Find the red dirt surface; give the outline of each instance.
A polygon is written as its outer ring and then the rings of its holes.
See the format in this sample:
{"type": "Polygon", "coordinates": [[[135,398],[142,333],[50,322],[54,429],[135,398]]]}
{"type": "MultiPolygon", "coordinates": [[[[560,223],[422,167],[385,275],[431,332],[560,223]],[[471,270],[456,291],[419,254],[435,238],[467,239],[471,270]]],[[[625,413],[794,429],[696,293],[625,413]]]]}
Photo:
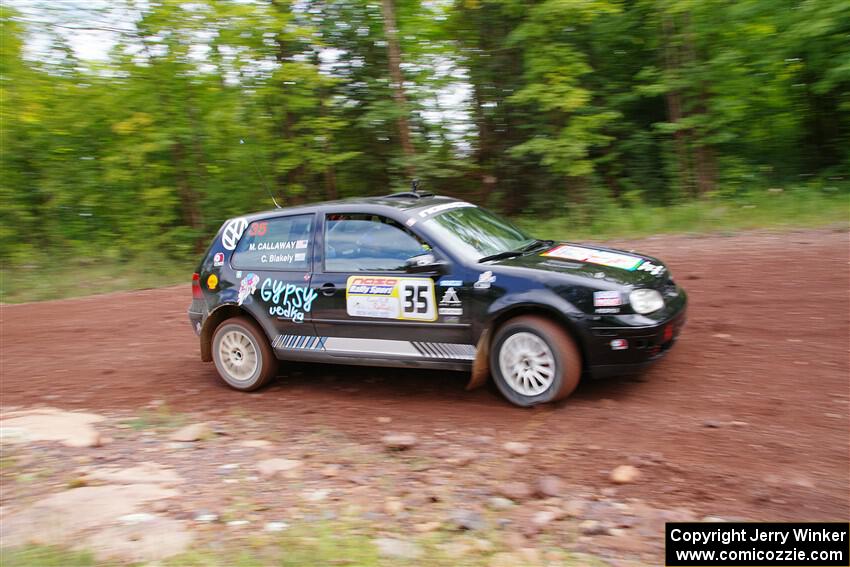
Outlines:
{"type": "Polygon", "coordinates": [[[623,497],[639,497],[658,507],[688,507],[699,514],[758,520],[845,520],[849,517],[850,459],[850,380],[847,373],[850,330],[848,234],[838,230],[699,237],[660,237],[612,244],[662,257],[690,295],[689,324],[669,356],[639,378],[582,383],[574,395],[557,405],[524,410],[508,405],[490,386],[466,393],[464,373],[298,364],[283,367],[279,381],[259,392],[243,395],[220,383],[213,364],[200,362],[199,345],[185,314],[191,295],[189,283],[183,286],[49,302],[2,306],[2,409],[45,405],[105,412],[137,408],[159,399],[175,410],[217,420],[237,411],[285,430],[336,428],[355,438],[374,441],[389,428],[429,436],[437,429],[458,432],[458,442],[474,444],[476,436],[528,442],[534,448],[516,475],[556,474],[573,486],[608,487],[607,472],[618,464],[637,463],[644,472],[638,482],[617,489],[623,497]],[[376,425],[378,415],[392,417],[392,425],[376,425]]]}

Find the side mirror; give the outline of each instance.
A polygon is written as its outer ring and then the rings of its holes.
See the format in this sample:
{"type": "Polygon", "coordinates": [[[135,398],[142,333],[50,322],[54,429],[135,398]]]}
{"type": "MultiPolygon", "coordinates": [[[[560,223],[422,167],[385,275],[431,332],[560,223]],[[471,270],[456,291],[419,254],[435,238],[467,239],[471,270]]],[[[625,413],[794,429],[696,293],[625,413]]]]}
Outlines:
{"type": "Polygon", "coordinates": [[[444,273],[448,265],[446,262],[438,260],[432,253],[426,253],[409,258],[405,263],[405,271],[409,273],[444,273]]]}

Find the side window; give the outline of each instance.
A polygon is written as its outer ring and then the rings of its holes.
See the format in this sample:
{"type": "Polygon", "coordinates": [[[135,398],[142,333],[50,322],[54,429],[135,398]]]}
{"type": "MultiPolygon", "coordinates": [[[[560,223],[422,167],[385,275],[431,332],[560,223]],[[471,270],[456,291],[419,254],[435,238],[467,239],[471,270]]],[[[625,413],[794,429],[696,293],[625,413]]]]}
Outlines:
{"type": "Polygon", "coordinates": [[[313,214],[258,220],[247,226],[233,254],[231,264],[238,269],[273,270],[307,270],[311,261],[313,214]]]}
{"type": "Polygon", "coordinates": [[[399,224],[389,218],[368,214],[331,214],[326,217],[325,232],[325,270],[333,272],[383,271],[398,271],[403,269],[406,261],[411,258],[431,251],[429,246],[399,224]]]}

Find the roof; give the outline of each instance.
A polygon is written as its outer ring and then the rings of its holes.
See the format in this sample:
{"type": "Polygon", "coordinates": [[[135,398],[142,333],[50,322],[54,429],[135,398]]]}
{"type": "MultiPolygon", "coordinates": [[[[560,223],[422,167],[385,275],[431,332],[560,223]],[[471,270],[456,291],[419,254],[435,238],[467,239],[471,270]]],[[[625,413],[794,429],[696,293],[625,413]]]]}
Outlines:
{"type": "Polygon", "coordinates": [[[349,207],[374,206],[377,211],[382,208],[406,211],[411,211],[447,203],[461,201],[452,197],[424,193],[422,197],[415,197],[410,193],[401,193],[400,194],[372,197],[360,197],[318,202],[309,204],[260,211],[242,216],[248,219],[301,212],[309,213],[327,209],[335,209],[349,207]]]}

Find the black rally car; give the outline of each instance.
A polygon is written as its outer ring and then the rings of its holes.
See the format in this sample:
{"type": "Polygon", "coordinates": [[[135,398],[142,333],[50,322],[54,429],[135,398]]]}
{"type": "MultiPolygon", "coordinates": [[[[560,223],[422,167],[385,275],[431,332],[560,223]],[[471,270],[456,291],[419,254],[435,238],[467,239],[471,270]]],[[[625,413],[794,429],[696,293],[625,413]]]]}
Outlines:
{"type": "Polygon", "coordinates": [[[412,191],[383,197],[345,200],[268,211],[229,220],[223,225],[193,277],[193,299],[188,315],[200,340],[202,361],[213,361],[225,382],[238,390],[256,390],[275,376],[279,359],[387,366],[424,367],[472,371],[471,387],[482,384],[491,373],[502,394],[516,405],[525,406],[562,399],[573,391],[581,377],[633,373],[662,355],[674,342],[685,320],[686,295],[659,260],[630,252],[532,238],[507,221],[466,201],[412,191]]]}

